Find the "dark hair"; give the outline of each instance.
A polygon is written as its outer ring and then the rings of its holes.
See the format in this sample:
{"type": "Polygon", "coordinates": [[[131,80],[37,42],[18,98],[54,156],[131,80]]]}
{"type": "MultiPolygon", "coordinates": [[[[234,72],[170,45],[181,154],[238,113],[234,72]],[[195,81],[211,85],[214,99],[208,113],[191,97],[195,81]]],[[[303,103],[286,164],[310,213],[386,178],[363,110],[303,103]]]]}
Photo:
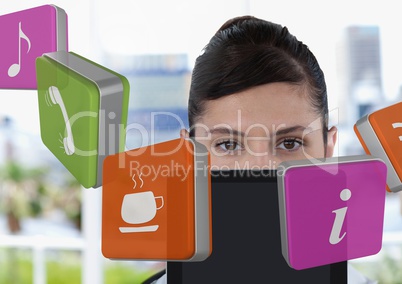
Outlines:
{"type": "Polygon", "coordinates": [[[327,142],[327,123],[328,107],[326,85],[324,75],[315,57],[308,47],[291,34],[286,27],[250,16],[244,16],[231,19],[222,26],[211,39],[204,49],[202,54],[196,60],[192,75],[189,98],[188,111],[190,130],[190,135],[194,137],[194,130],[192,126],[204,110],[204,101],[213,100],[263,84],[278,82],[285,82],[307,87],[310,101],[315,111],[323,117],[324,144],[327,142]]]}

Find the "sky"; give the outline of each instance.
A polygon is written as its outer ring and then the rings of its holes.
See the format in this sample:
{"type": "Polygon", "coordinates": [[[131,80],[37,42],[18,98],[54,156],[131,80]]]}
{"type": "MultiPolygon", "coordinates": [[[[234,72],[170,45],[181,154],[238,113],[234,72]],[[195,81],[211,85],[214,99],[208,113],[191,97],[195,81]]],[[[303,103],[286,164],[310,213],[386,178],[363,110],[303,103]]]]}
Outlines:
{"type": "MultiPolygon", "coordinates": [[[[331,108],[337,107],[336,97],[331,95],[337,93],[336,66],[336,45],[344,28],[349,25],[376,25],[380,26],[384,91],[387,97],[395,98],[399,90],[402,80],[399,70],[402,65],[402,42],[399,31],[402,26],[402,18],[399,13],[398,1],[385,0],[381,1],[338,1],[300,0],[284,1],[258,0],[208,0],[198,1],[174,0],[170,1],[156,0],[135,0],[131,1],[121,0],[108,1],[102,0],[59,0],[50,2],[64,9],[69,16],[69,49],[102,65],[102,54],[105,52],[118,55],[172,53],[188,53],[190,67],[215,31],[229,18],[245,14],[249,14],[287,26],[291,32],[308,45],[316,56],[326,76],[331,108]]],[[[25,131],[39,133],[39,122],[36,90],[0,90],[0,118],[4,115],[10,115],[17,118],[18,125],[25,131]]],[[[45,1],[33,0],[28,2],[20,0],[12,1],[0,0],[0,15],[51,3],[45,1]]]]}

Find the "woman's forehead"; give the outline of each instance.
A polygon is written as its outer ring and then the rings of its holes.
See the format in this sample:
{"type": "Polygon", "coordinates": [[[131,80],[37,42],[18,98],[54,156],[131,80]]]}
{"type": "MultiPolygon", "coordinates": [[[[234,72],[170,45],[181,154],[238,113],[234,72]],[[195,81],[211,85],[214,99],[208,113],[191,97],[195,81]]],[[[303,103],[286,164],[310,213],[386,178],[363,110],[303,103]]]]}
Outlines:
{"type": "Polygon", "coordinates": [[[247,127],[258,124],[264,125],[267,127],[277,127],[284,124],[306,126],[320,116],[314,110],[309,100],[306,92],[306,88],[285,83],[273,83],[259,86],[231,95],[226,96],[219,99],[205,102],[203,114],[196,123],[202,123],[210,127],[215,127],[219,124],[226,124],[235,129],[247,127]]]}

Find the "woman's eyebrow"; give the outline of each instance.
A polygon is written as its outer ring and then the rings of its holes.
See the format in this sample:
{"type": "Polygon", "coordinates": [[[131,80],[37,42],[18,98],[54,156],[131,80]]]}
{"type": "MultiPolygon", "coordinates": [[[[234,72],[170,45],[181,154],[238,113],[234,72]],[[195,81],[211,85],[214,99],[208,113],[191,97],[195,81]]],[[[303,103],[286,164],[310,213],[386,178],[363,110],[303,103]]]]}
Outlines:
{"type": "Polygon", "coordinates": [[[289,133],[296,132],[303,132],[308,128],[300,125],[296,125],[294,126],[282,128],[276,131],[276,133],[274,133],[276,136],[289,134],[289,133]]]}
{"type": "MultiPolygon", "coordinates": [[[[234,129],[226,127],[216,127],[218,128],[210,129],[208,132],[211,134],[216,134],[231,135],[245,137],[246,135],[244,132],[234,129]]],[[[273,132],[272,134],[276,136],[285,135],[294,132],[302,132],[307,131],[305,130],[309,128],[299,125],[294,125],[296,126],[286,127],[280,127],[275,133],[275,128],[273,128],[273,132]]]]}
{"type": "Polygon", "coordinates": [[[240,136],[244,137],[245,135],[245,133],[241,131],[238,131],[238,130],[225,127],[217,127],[219,128],[210,129],[208,132],[211,134],[227,134],[236,136],[240,136]]]}

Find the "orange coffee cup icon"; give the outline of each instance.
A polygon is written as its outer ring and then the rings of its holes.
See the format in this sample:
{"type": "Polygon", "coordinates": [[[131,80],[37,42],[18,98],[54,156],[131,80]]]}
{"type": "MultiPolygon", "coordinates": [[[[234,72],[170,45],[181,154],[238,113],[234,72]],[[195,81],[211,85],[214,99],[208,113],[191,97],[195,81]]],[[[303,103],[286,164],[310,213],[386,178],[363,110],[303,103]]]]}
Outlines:
{"type": "MultiPolygon", "coordinates": [[[[122,202],[121,212],[121,216],[123,220],[127,223],[135,225],[138,224],[142,224],[150,221],[156,216],[157,210],[161,209],[164,205],[164,201],[163,196],[159,196],[155,197],[153,191],[146,191],[142,192],[127,194],[125,195],[122,202]],[[156,200],[161,199],[160,206],[157,206],[156,200]]],[[[119,228],[122,233],[147,232],[154,231],[158,229],[159,225],[150,225],[152,226],[132,227],[121,227],[119,228]]]]}

